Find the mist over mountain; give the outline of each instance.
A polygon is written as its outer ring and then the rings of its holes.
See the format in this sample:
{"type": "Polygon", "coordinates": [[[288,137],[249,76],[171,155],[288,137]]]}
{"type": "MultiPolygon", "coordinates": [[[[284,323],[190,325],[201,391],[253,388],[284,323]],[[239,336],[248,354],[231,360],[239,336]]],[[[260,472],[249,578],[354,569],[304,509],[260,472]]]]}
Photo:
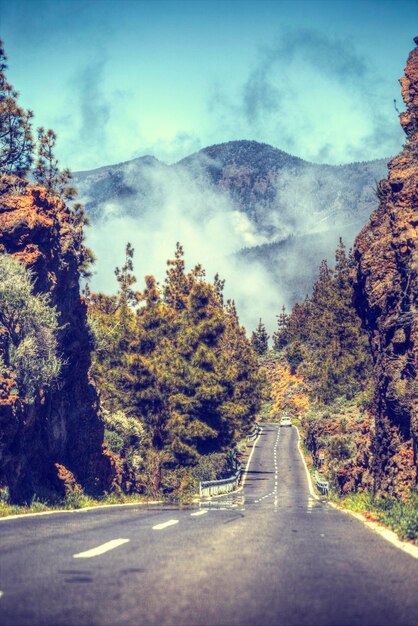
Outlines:
{"type": "Polygon", "coordinates": [[[76,174],[76,183],[93,225],[87,237],[98,258],[92,288],[109,292],[114,289],[113,268],[120,263],[126,241],[130,240],[136,249],[136,271],[138,279],[150,272],[163,279],[166,259],[172,256],[176,241],[183,243],[190,265],[201,261],[210,277],[218,271],[226,280],[226,296],[235,298],[243,322],[250,328],[254,328],[260,316],[265,318],[270,331],[275,327],[274,315],[284,303],[289,306],[296,300],[303,299],[311,286],[322,258],[332,259],[340,236],[349,247],[377,204],[374,187],[387,173],[387,159],[336,166],[310,163],[273,147],[253,141],[233,141],[203,149],[172,165],[167,165],[149,156],[76,174]]]}

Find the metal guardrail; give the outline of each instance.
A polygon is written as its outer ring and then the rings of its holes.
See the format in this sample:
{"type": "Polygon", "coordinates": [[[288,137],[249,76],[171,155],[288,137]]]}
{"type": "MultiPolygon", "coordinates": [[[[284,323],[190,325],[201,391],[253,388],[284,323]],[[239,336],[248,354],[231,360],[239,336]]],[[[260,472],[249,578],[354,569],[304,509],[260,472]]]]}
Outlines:
{"type": "Polygon", "coordinates": [[[318,473],[319,472],[315,472],[315,483],[317,488],[320,492],[323,495],[327,495],[329,491],[329,482],[322,479],[318,473]]]}
{"type": "Polygon", "coordinates": [[[251,435],[247,436],[247,441],[253,441],[257,438],[260,433],[262,429],[261,428],[258,424],[256,424],[254,432],[251,435]]]}
{"type": "Polygon", "coordinates": [[[236,473],[230,477],[224,479],[209,481],[201,481],[199,485],[199,496],[209,496],[222,494],[229,493],[235,490],[239,483],[241,476],[242,471],[239,463],[236,473]]]}
{"type": "MultiPolygon", "coordinates": [[[[230,477],[224,479],[209,481],[201,481],[199,484],[199,496],[209,496],[229,493],[235,490],[239,484],[242,472],[241,464],[239,463],[235,474],[230,477]]],[[[254,432],[246,438],[248,442],[256,440],[262,429],[260,425],[256,423],[254,432]]]]}

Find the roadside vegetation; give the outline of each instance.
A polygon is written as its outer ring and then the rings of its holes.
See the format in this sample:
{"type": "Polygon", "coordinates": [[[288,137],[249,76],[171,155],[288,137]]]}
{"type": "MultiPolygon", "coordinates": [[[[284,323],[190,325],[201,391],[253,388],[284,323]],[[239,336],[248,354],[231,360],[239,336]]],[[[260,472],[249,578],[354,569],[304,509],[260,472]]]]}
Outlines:
{"type": "Polygon", "coordinates": [[[27,505],[15,505],[8,502],[7,491],[3,490],[0,494],[0,517],[6,517],[12,515],[21,515],[52,511],[74,510],[108,505],[127,504],[142,504],[150,502],[151,499],[139,494],[128,495],[121,493],[114,493],[106,494],[102,497],[98,499],[92,498],[82,493],[72,493],[67,495],[64,499],[53,502],[50,500],[43,500],[35,498],[27,505]]]}
{"type": "MultiPolygon", "coordinates": [[[[253,430],[254,421],[262,400],[265,378],[259,369],[258,356],[239,321],[234,303],[223,299],[223,282],[217,276],[212,284],[206,280],[204,271],[199,265],[186,272],[183,248],[178,243],[174,259],[169,260],[165,283],[160,286],[152,276],[145,277],[145,286],[141,292],[135,290],[136,279],[133,273],[134,250],[128,243],[123,266],[115,270],[120,290],[113,296],[91,293],[87,286],[83,295],[87,304],[93,350],[90,375],[101,395],[101,410],[105,427],[104,445],[116,471],[111,493],[104,501],[114,498],[118,503],[131,496],[164,498],[176,501],[189,501],[197,494],[199,481],[222,478],[231,473],[228,451],[253,430]]],[[[31,275],[19,261],[3,253],[0,257],[0,374],[9,377],[19,396],[29,404],[38,401],[47,385],[59,384],[60,360],[54,341],[54,333],[57,327],[55,309],[49,306],[49,297],[32,295],[33,281],[31,275]]],[[[66,499],[55,502],[54,497],[41,494],[25,509],[7,507],[7,490],[4,490],[0,507],[2,512],[43,510],[51,507],[78,508],[104,503],[85,495],[75,476],[66,466],[55,463],[58,477],[65,487],[66,499]]]]}
{"type": "Polygon", "coordinates": [[[372,407],[374,388],[370,350],[367,336],[353,307],[352,276],[355,264],[351,251],[347,254],[341,239],[336,252],[335,268],[331,268],[323,261],[311,294],[302,304],[296,303],[289,315],[284,307],[278,317],[278,328],[273,337],[274,349],[265,355],[262,362],[267,374],[270,398],[262,407],[261,419],[277,421],[284,410],[293,417],[293,422],[300,427],[306,459],[311,472],[318,471],[330,485],[329,497],[342,506],[360,512],[393,529],[401,538],[418,540],[418,497],[416,492],[406,488],[401,499],[389,498],[386,493],[373,494],[373,426],[372,407]]]}
{"type": "Polygon", "coordinates": [[[358,493],[353,493],[337,500],[340,505],[350,510],[361,513],[370,519],[375,520],[385,525],[398,534],[401,539],[412,540],[418,545],[418,491],[412,491],[402,500],[391,498],[380,498],[376,497],[369,491],[358,493]]]}

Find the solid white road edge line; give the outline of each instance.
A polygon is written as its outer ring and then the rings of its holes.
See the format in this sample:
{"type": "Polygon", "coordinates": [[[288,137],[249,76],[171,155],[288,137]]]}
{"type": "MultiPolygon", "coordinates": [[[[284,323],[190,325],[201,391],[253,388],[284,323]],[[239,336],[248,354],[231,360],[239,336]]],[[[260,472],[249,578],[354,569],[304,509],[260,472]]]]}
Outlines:
{"type": "MultiPolygon", "coordinates": [[[[417,547],[410,543],[401,541],[394,532],[374,522],[369,521],[366,517],[359,513],[345,509],[332,502],[328,501],[328,504],[341,512],[351,515],[360,521],[371,530],[379,534],[383,538],[396,547],[414,558],[418,559],[418,547],[417,547]]],[[[300,438],[299,429],[295,426],[298,433],[298,447],[307,475],[311,495],[317,500],[321,499],[314,493],[312,479],[306,464],[300,445],[301,436],[300,438]]]]}
{"type": "Polygon", "coordinates": [[[242,484],[240,490],[241,488],[242,490],[245,485],[246,480],[253,453],[254,453],[255,448],[258,441],[263,431],[263,427],[260,427],[260,431],[258,436],[254,442],[247,462],[243,475],[242,484]]]}
{"type": "Polygon", "coordinates": [[[89,558],[101,555],[126,543],[130,541],[130,539],[124,539],[120,538],[118,539],[112,540],[92,549],[79,553],[73,555],[73,558],[89,558]]]}
{"type": "Polygon", "coordinates": [[[309,489],[311,496],[317,500],[319,500],[319,498],[314,489],[311,476],[306,463],[300,443],[301,442],[301,438],[299,430],[295,424],[295,426],[298,436],[298,442],[297,446],[305,469],[308,481],[309,489]]]}
{"type": "Polygon", "coordinates": [[[151,528],[154,530],[161,530],[173,525],[177,524],[179,521],[180,520],[173,519],[166,522],[159,524],[156,525],[151,528]]]}
{"type": "Polygon", "coordinates": [[[0,522],[8,521],[11,520],[27,518],[66,513],[67,514],[81,513],[91,511],[95,511],[106,508],[127,507],[160,504],[164,501],[150,501],[148,502],[136,502],[128,503],[108,504],[86,507],[79,509],[63,509],[51,510],[33,513],[25,513],[5,516],[0,518],[0,522]]]}
{"type": "Polygon", "coordinates": [[[205,514],[209,511],[207,510],[201,510],[194,512],[189,515],[193,516],[200,516],[205,514]]]}
{"type": "Polygon", "coordinates": [[[332,502],[327,503],[341,512],[346,513],[354,517],[360,521],[371,530],[379,534],[383,538],[397,548],[408,554],[414,558],[418,559],[418,547],[408,542],[405,542],[399,539],[395,533],[389,529],[375,522],[370,521],[362,514],[343,508],[332,502]]]}

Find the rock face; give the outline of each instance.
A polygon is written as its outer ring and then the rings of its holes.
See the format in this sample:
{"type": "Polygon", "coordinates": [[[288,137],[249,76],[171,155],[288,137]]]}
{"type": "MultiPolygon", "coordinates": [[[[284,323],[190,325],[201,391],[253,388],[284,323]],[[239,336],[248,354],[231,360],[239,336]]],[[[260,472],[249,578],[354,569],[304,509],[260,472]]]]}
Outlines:
{"type": "Polygon", "coordinates": [[[418,47],[409,54],[404,76],[400,81],[407,110],[400,115],[400,122],[407,136],[407,141],[401,153],[389,162],[389,178],[380,182],[378,190],[380,204],[356,240],[355,252],[358,263],[356,290],[356,306],[369,333],[374,364],[376,387],[374,409],[375,426],[374,449],[374,478],[376,492],[400,495],[417,483],[418,447],[418,384],[417,377],[418,355],[418,107],[418,47]]]}
{"type": "Polygon", "coordinates": [[[102,450],[104,426],[98,414],[98,399],[95,389],[88,383],[88,371],[90,364],[90,343],[86,320],[86,307],[80,297],[77,257],[81,243],[80,231],[73,225],[69,208],[58,199],[48,197],[42,188],[32,188],[20,179],[3,177],[0,199],[0,251],[12,254],[32,269],[36,278],[35,291],[51,293],[51,303],[58,309],[60,329],[58,339],[59,351],[65,363],[58,386],[55,390],[47,391],[32,406],[25,405],[19,397],[11,374],[0,377],[0,425],[2,433],[0,448],[0,462],[1,482],[9,487],[13,501],[26,501],[34,495],[48,496],[55,492],[64,496],[65,490],[56,465],[60,464],[70,471],[87,492],[93,493],[109,487],[113,476],[112,461],[102,450]]]}

